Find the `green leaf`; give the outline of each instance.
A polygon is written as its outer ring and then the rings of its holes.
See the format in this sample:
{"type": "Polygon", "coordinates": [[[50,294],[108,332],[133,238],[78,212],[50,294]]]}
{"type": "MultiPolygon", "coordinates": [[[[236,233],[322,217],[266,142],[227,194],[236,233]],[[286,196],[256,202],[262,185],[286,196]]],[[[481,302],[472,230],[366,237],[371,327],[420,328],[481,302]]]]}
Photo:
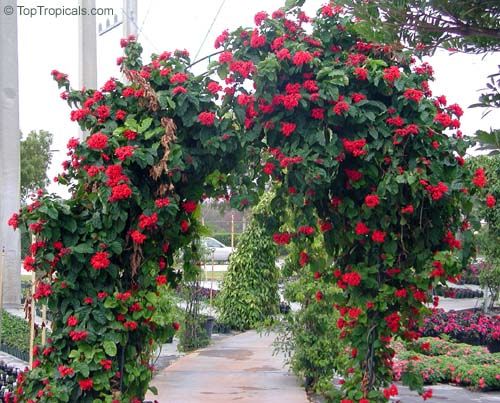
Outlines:
{"type": "Polygon", "coordinates": [[[143,120],[142,121],[138,131],[140,132],[138,133],[144,133],[151,125],[153,121],[153,119],[148,117],[143,120]]]}
{"type": "Polygon", "coordinates": [[[103,342],[103,348],[105,352],[107,355],[112,357],[116,356],[117,352],[117,348],[115,343],[111,341],[107,340],[103,342]]]}
{"type": "Polygon", "coordinates": [[[72,248],[72,251],[79,254],[93,253],[94,252],[94,248],[91,245],[87,244],[81,244],[72,248]]]}

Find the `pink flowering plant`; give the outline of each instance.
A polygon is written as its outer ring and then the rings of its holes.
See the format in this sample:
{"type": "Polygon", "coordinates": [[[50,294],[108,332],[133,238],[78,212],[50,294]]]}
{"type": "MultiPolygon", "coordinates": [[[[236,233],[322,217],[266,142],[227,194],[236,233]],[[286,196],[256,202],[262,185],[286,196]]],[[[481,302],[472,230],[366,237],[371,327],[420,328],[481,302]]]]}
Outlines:
{"type": "Polygon", "coordinates": [[[445,96],[433,97],[428,85],[433,68],[390,46],[362,41],[355,32],[353,19],[339,7],[327,4],[311,19],[293,1],[271,15],[257,13],[254,28],[222,33],[215,44],[223,49],[204,75],[194,76],[189,70],[191,63],[185,51],[155,55],[147,65],[141,61],[141,46],[131,38],[123,41],[125,57],[119,59],[127,82],[112,78],[99,90],[72,90],[64,73],[52,72],[72,110],[70,117],[90,133],[84,142],[69,141],[69,159],[58,181],[68,186],[72,196],[68,201],[46,194],[9,221],[12,226],[26,225],[37,238],[24,267],[37,272],[37,299],[48,304],[54,316],[51,342],[37,350],[36,367],[20,378],[15,401],[141,402],[151,378],[149,359],[155,347],[178,327],[171,322],[169,304],[160,304],[163,289],[176,285],[182,274],[172,267],[174,253],[198,237],[200,199],[228,194],[237,208],[251,203],[270,181],[279,184],[274,202],[297,211],[292,226],[277,231],[272,238],[277,244],[297,243],[301,267],[318,286],[315,301],[327,311],[334,308],[322,297],[321,282],[335,284],[343,291],[335,295],[335,307],[342,317],[337,324],[345,347],[356,353],[348,363],[337,368],[346,378],[340,393],[343,402],[380,402],[398,393],[392,379],[393,338],[417,339],[419,319],[431,287],[457,275],[471,253],[472,228],[478,224],[470,214],[476,189],[487,185],[485,172],[468,172],[463,156],[467,147],[459,129],[462,111],[458,105],[448,105],[445,96]],[[328,268],[310,247],[317,231],[323,232],[326,252],[336,265],[328,268]]]}

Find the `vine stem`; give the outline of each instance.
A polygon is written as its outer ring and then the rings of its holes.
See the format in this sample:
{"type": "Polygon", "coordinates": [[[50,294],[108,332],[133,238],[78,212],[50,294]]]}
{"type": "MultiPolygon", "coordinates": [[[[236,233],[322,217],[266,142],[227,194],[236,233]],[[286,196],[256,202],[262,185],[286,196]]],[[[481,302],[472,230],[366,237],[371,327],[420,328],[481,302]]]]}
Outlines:
{"type": "Polygon", "coordinates": [[[205,60],[222,53],[224,51],[222,50],[220,51],[218,51],[204,57],[193,62],[189,65],[187,66],[187,70],[188,69],[197,64],[205,60]]]}

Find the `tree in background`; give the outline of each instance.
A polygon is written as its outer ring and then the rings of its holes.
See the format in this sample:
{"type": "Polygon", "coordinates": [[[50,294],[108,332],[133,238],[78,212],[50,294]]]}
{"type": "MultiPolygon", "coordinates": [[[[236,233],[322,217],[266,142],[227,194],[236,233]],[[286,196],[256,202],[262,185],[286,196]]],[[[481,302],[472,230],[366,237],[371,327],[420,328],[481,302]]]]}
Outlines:
{"type": "Polygon", "coordinates": [[[275,264],[277,249],[271,237],[272,233],[266,226],[274,212],[270,211],[270,202],[275,195],[271,193],[266,193],[258,204],[253,210],[253,215],[247,228],[240,238],[239,247],[231,256],[228,270],[223,282],[221,292],[218,297],[219,321],[236,329],[242,330],[251,328],[268,317],[277,313],[279,306],[278,284],[279,272],[275,264]]]}
{"type": "Polygon", "coordinates": [[[44,189],[49,183],[49,179],[47,175],[47,171],[51,161],[51,155],[50,150],[53,140],[53,135],[49,132],[44,130],[34,131],[29,132],[25,139],[21,141],[21,196],[22,202],[26,202],[30,194],[35,192],[39,189],[44,189]]]}
{"type": "MultiPolygon", "coordinates": [[[[356,25],[356,31],[365,38],[383,43],[401,42],[402,44],[431,54],[439,47],[454,51],[475,54],[500,51],[500,3],[496,0],[370,0],[344,0],[340,2],[346,6],[362,21],[356,25]]],[[[486,108],[483,117],[493,109],[500,107],[500,67],[498,72],[488,76],[489,80],[477,103],[470,106],[486,108]]],[[[494,151],[500,149],[500,129],[491,128],[490,132],[479,130],[475,133],[475,139],[481,144],[480,149],[494,151]]]]}

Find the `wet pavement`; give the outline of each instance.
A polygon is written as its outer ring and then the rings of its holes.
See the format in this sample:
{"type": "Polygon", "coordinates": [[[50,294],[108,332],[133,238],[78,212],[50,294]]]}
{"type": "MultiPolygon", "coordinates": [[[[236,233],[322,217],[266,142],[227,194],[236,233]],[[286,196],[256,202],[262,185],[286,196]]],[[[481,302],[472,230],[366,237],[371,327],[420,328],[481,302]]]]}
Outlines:
{"type": "Polygon", "coordinates": [[[187,355],[179,359],[171,365],[161,371],[153,380],[152,384],[157,387],[159,392],[159,396],[147,395],[149,399],[164,403],[230,402],[280,403],[304,403],[308,402],[305,392],[298,379],[287,371],[283,366],[283,357],[274,355],[272,345],[275,335],[259,335],[254,330],[233,336],[222,336],[210,346],[187,355]]]}
{"type": "MultiPolygon", "coordinates": [[[[462,388],[449,385],[430,385],[425,388],[431,388],[433,392],[433,397],[425,402],[434,403],[500,403],[500,393],[496,392],[472,392],[462,388]]],[[[398,398],[401,403],[422,403],[423,399],[416,393],[403,386],[398,384],[399,394],[398,398]]],[[[396,398],[393,402],[398,402],[396,398]]]]}

